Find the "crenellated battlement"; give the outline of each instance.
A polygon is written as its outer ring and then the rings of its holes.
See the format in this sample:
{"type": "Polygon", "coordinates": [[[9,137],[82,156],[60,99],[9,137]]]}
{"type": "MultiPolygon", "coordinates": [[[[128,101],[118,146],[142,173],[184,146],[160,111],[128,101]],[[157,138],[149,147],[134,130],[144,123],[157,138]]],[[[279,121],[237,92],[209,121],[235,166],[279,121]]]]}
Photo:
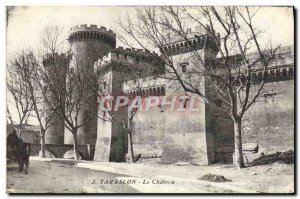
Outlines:
{"type": "Polygon", "coordinates": [[[48,63],[49,64],[53,63],[54,60],[57,64],[57,62],[61,64],[66,65],[70,60],[71,56],[69,54],[61,53],[48,53],[43,56],[43,64],[45,67],[48,63]]]}
{"type": "Polygon", "coordinates": [[[111,44],[111,46],[115,47],[116,41],[116,35],[113,31],[102,26],[98,27],[96,26],[98,25],[92,25],[88,26],[87,24],[83,24],[79,26],[78,25],[73,27],[69,30],[69,34],[68,39],[70,43],[86,40],[97,40],[106,42],[111,44]]]}
{"type": "Polygon", "coordinates": [[[125,81],[123,84],[123,92],[128,95],[139,95],[146,96],[144,95],[156,96],[165,95],[165,87],[167,83],[167,80],[165,79],[160,78],[146,77],[146,78],[131,80],[125,81]]]}
{"type": "Polygon", "coordinates": [[[69,55],[65,53],[46,53],[43,57],[43,59],[46,59],[56,57],[67,58],[69,55]]]}
{"type": "Polygon", "coordinates": [[[153,57],[159,57],[159,55],[155,52],[153,50],[152,54],[149,50],[145,49],[129,48],[124,48],[120,46],[118,47],[113,51],[119,53],[126,55],[124,54],[135,56],[153,57]]]}
{"type": "MultiPolygon", "coordinates": [[[[294,79],[295,78],[294,67],[293,65],[286,65],[282,66],[272,67],[266,70],[265,82],[269,82],[282,81],[294,79]]],[[[261,69],[257,69],[253,71],[252,71],[251,75],[252,73],[253,82],[261,82],[263,78],[263,70],[261,69]]],[[[246,78],[245,76],[244,78],[246,78]]]]}
{"type": "Polygon", "coordinates": [[[95,31],[109,34],[114,37],[117,35],[112,31],[113,30],[108,29],[105,27],[101,26],[99,27],[96,25],[91,24],[89,27],[87,24],[83,24],[79,26],[77,25],[72,27],[69,31],[69,35],[75,32],[82,31],[95,31]]]}
{"type": "Polygon", "coordinates": [[[211,27],[208,25],[205,27],[196,27],[194,31],[192,33],[192,29],[188,29],[187,33],[186,38],[185,38],[181,36],[173,37],[168,44],[167,44],[161,49],[160,50],[161,52],[165,52],[169,55],[174,55],[189,52],[192,50],[197,50],[206,49],[210,50],[216,54],[218,53],[219,49],[218,47],[220,39],[220,34],[218,33],[214,36],[212,36],[212,31],[211,27]]]}
{"type": "Polygon", "coordinates": [[[141,63],[148,63],[150,64],[154,62],[161,62],[162,64],[160,57],[156,52],[152,52],[152,54],[149,50],[145,49],[128,48],[118,47],[117,47],[111,52],[106,55],[94,63],[94,70],[100,69],[104,67],[110,63],[113,62],[121,63],[127,65],[133,65],[141,63]]]}

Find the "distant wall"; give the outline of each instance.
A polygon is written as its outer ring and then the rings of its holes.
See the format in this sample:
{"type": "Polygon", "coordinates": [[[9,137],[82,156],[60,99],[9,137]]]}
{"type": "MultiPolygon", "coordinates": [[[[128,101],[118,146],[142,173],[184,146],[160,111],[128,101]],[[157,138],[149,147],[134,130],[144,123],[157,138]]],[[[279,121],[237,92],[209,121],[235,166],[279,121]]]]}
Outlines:
{"type": "MultiPolygon", "coordinates": [[[[69,144],[63,145],[58,145],[50,144],[46,144],[46,150],[50,151],[52,153],[58,158],[63,158],[64,153],[70,150],[73,150],[73,145],[67,145],[69,144]]],[[[95,147],[94,145],[79,145],[78,147],[79,151],[83,154],[83,159],[86,160],[92,160],[94,155],[95,147]]],[[[40,144],[31,144],[31,155],[34,156],[38,156],[41,148],[40,144]]]]}
{"type": "Polygon", "coordinates": [[[48,128],[47,129],[45,133],[45,143],[48,144],[64,144],[64,124],[58,117],[57,120],[48,128]]]}
{"type": "Polygon", "coordinates": [[[294,131],[295,133],[294,124],[294,80],[289,80],[287,81],[273,82],[265,84],[260,96],[253,105],[246,113],[243,119],[243,143],[247,143],[251,142],[258,143],[261,151],[272,152],[294,149],[294,131]]]}
{"type": "Polygon", "coordinates": [[[23,131],[21,135],[22,140],[28,143],[37,144],[39,144],[40,140],[39,132],[31,131],[23,131]]]}

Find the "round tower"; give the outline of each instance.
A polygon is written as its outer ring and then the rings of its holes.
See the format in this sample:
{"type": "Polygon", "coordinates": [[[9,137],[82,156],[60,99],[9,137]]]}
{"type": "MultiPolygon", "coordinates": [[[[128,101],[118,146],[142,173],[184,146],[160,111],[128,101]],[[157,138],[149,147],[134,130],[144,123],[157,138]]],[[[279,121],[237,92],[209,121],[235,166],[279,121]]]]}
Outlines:
{"type": "MultiPolygon", "coordinates": [[[[45,83],[45,89],[47,97],[50,103],[53,103],[53,106],[59,106],[58,102],[59,103],[63,103],[65,98],[66,76],[66,71],[69,65],[70,60],[70,56],[65,54],[59,54],[56,53],[52,54],[46,54],[43,59],[43,64],[46,70],[48,77],[53,77],[52,82],[48,82],[49,84],[45,83]],[[61,96],[62,100],[57,100],[56,96],[61,96]],[[57,87],[59,89],[53,89],[57,87]],[[52,88],[50,88],[50,84],[51,85],[52,88]]],[[[50,119],[49,123],[51,126],[46,129],[45,136],[45,144],[64,144],[64,123],[57,114],[53,113],[48,107],[46,102],[44,105],[44,110],[46,114],[46,118],[50,119]]],[[[62,111],[64,110],[59,110],[62,111]]]]}
{"type": "MultiPolygon", "coordinates": [[[[94,62],[110,52],[115,48],[116,44],[116,35],[113,31],[109,30],[102,26],[98,27],[95,25],[90,25],[89,28],[86,24],[78,26],[72,27],[69,32],[68,40],[70,45],[72,56],[70,67],[73,67],[74,72],[79,70],[79,74],[86,74],[82,77],[90,83],[90,89],[85,89],[86,95],[92,94],[90,93],[94,91],[92,89],[96,88],[96,79],[94,75],[94,62]]],[[[78,140],[78,144],[95,144],[97,135],[97,98],[94,94],[87,103],[86,108],[79,113],[78,120],[80,122],[84,121],[86,116],[91,114],[92,118],[85,126],[78,129],[77,136],[78,140]]],[[[65,128],[65,144],[73,144],[73,139],[72,134],[65,128]]]]}

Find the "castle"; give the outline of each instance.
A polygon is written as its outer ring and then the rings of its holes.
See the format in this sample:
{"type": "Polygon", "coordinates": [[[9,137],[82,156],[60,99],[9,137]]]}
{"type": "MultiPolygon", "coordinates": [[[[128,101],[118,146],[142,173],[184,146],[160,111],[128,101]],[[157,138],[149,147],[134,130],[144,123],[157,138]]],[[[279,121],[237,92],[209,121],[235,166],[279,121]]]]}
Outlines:
{"type": "MultiPolygon", "coordinates": [[[[159,104],[147,112],[137,112],[134,118],[133,144],[135,153],[151,153],[157,157],[161,157],[164,163],[173,163],[181,161],[205,165],[218,162],[232,163],[232,158],[234,137],[233,124],[228,118],[220,117],[218,113],[204,103],[200,103],[197,108],[201,111],[191,113],[181,112],[168,112],[159,104]]],[[[129,95],[138,95],[147,93],[147,96],[158,96],[185,95],[185,93],[176,83],[164,81],[151,75],[151,73],[163,72],[165,66],[156,58],[157,54],[145,50],[116,47],[116,35],[113,31],[94,25],[79,25],[71,28],[68,38],[70,45],[71,51],[77,55],[76,63],[86,71],[95,75],[95,79],[89,80],[95,83],[108,84],[113,92],[129,95]],[[158,70],[147,72],[140,71],[142,83],[140,90],[136,90],[134,84],[138,84],[140,80],[134,80],[122,69],[141,67],[148,68],[147,65],[155,66],[158,70]]],[[[268,80],[260,96],[244,117],[243,142],[248,143],[257,143],[263,150],[282,150],[293,149],[294,145],[294,51],[293,46],[280,48],[268,71],[268,80]]],[[[88,124],[78,130],[78,144],[95,146],[95,151],[92,159],[96,161],[110,161],[119,162],[123,161],[128,151],[128,139],[117,124],[97,118],[97,114],[102,114],[96,107],[98,97],[94,96],[88,103],[87,109],[95,116],[88,124]]],[[[183,74],[193,67],[191,53],[185,40],[175,38],[170,44],[166,44],[164,48],[172,58],[183,74]]],[[[218,52],[216,45],[206,32],[201,29],[194,32],[190,31],[188,39],[190,43],[201,55],[203,60],[215,60],[218,52]]],[[[61,121],[56,121],[54,125],[46,131],[46,144],[53,145],[68,145],[73,143],[73,138],[61,121]]],[[[255,76],[261,76],[261,72],[258,68],[255,76]]],[[[85,111],[79,113],[82,118],[86,116],[85,111]]],[[[204,84],[201,89],[208,92],[204,84]]],[[[72,58],[70,65],[74,64],[72,58]]]]}

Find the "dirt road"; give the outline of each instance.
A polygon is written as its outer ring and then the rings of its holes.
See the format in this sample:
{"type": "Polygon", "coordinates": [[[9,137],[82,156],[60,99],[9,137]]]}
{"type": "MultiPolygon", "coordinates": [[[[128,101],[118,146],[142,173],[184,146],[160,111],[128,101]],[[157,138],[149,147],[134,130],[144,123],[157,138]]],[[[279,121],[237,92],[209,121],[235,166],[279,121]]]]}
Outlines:
{"type": "Polygon", "coordinates": [[[127,193],[129,192],[134,193],[139,192],[126,184],[114,184],[110,186],[100,184],[94,181],[97,180],[114,180],[118,177],[126,177],[121,175],[98,171],[94,171],[89,169],[78,168],[71,164],[50,162],[44,162],[31,160],[33,161],[30,161],[29,174],[25,176],[24,172],[20,173],[18,171],[17,164],[9,164],[7,168],[7,192],[12,193],[82,193],[89,192],[92,190],[99,193],[103,192],[104,193],[108,192],[113,193],[127,193]]]}

